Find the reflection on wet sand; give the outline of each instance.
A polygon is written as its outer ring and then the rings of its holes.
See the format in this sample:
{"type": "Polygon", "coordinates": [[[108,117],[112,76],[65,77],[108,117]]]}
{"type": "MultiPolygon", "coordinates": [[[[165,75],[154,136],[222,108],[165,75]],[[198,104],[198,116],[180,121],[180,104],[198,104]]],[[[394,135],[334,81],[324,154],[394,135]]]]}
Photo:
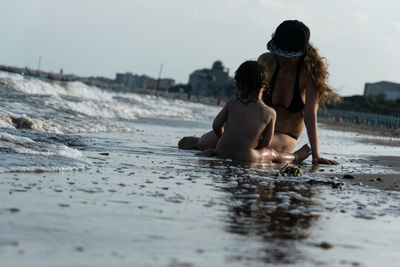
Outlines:
{"type": "Polygon", "coordinates": [[[302,255],[296,248],[296,240],[304,240],[309,236],[310,230],[319,216],[311,213],[312,206],[318,205],[313,200],[314,194],[312,185],[302,182],[294,177],[285,177],[277,175],[278,170],[282,168],[282,164],[267,164],[248,166],[238,165],[225,161],[202,160],[202,164],[208,166],[213,174],[219,174],[221,186],[219,189],[229,193],[228,198],[222,202],[227,206],[228,214],[222,220],[226,222],[226,231],[250,238],[256,238],[265,243],[265,247],[260,251],[249,253],[248,258],[238,257],[233,256],[232,260],[249,261],[261,261],[267,263],[294,263],[302,259],[302,255]]]}

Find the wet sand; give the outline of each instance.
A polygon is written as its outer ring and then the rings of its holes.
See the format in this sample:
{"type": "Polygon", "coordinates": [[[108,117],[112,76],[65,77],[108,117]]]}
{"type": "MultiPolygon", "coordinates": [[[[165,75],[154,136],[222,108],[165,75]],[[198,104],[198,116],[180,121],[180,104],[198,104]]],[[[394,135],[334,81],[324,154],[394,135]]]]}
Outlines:
{"type": "Polygon", "coordinates": [[[400,157],[380,156],[382,157],[370,157],[371,162],[375,162],[377,169],[381,166],[389,167],[393,169],[397,174],[373,174],[353,173],[355,183],[356,182],[361,182],[363,185],[383,190],[400,191],[400,175],[398,174],[400,171],[400,157]]]}
{"type": "MultiPolygon", "coordinates": [[[[365,159],[368,164],[375,167],[379,170],[379,168],[383,167],[392,169],[396,174],[379,173],[375,174],[361,173],[363,172],[348,173],[354,177],[354,179],[343,179],[355,184],[360,184],[377,189],[393,191],[400,191],[400,166],[400,157],[390,156],[377,156],[373,157],[369,157],[365,159]]],[[[362,143],[373,145],[393,147],[400,147],[400,129],[377,128],[354,124],[353,123],[337,122],[319,117],[322,127],[338,131],[351,132],[357,133],[357,135],[366,135],[361,140],[362,143]]],[[[334,172],[323,176],[330,177],[334,176],[338,178],[342,179],[344,175],[335,173],[334,172]]]]}

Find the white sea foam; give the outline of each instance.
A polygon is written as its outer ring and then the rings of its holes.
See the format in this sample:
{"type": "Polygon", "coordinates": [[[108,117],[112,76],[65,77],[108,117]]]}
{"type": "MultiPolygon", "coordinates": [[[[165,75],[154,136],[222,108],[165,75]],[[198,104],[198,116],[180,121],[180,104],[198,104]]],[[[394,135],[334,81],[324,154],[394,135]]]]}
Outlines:
{"type": "Polygon", "coordinates": [[[51,143],[40,141],[35,141],[29,137],[16,135],[4,132],[0,132],[0,155],[2,159],[0,162],[0,173],[5,172],[16,172],[39,171],[61,171],[66,170],[83,169],[90,164],[83,159],[82,158],[82,154],[79,150],[72,148],[60,143],[51,143]]]}
{"type": "Polygon", "coordinates": [[[13,89],[27,94],[53,95],[61,94],[65,92],[65,88],[64,88],[58,84],[54,83],[50,83],[39,79],[32,78],[28,78],[24,76],[19,74],[15,74],[4,72],[0,72],[0,79],[6,84],[13,89]]]}
{"type": "Polygon", "coordinates": [[[196,103],[192,103],[179,100],[162,98],[157,96],[115,92],[87,85],[80,82],[52,82],[10,73],[0,72],[0,80],[9,91],[7,97],[10,101],[1,100],[0,109],[0,126],[7,127],[13,127],[8,117],[13,116],[26,116],[35,122],[35,128],[51,132],[63,133],[103,131],[115,128],[117,131],[124,127],[124,123],[118,120],[133,120],[139,118],[176,118],[188,120],[211,120],[216,114],[219,108],[196,103]]]}
{"type": "Polygon", "coordinates": [[[83,155],[81,152],[75,149],[70,148],[62,144],[53,144],[42,142],[35,141],[27,137],[13,135],[5,132],[0,132],[0,151],[5,152],[24,154],[42,155],[49,156],[60,156],[72,158],[79,158],[83,155]]]}

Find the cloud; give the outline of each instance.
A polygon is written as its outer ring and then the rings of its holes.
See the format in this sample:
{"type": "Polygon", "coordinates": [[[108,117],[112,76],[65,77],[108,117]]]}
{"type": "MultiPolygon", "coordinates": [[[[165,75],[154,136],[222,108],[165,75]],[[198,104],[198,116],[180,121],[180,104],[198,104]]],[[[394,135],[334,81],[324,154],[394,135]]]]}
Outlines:
{"type": "Polygon", "coordinates": [[[400,31],[400,22],[396,21],[390,21],[389,24],[390,24],[396,28],[396,29],[400,31]]]}
{"type": "Polygon", "coordinates": [[[354,15],[355,15],[356,20],[359,22],[363,23],[368,22],[369,18],[370,17],[366,14],[358,10],[357,10],[354,15]]]}
{"type": "Polygon", "coordinates": [[[291,1],[279,0],[257,0],[257,4],[254,8],[253,17],[258,17],[259,25],[266,27],[272,23],[275,27],[284,20],[289,19],[296,19],[307,22],[307,21],[314,16],[311,10],[303,5],[300,5],[291,1]]]}
{"type": "Polygon", "coordinates": [[[275,9],[279,9],[286,8],[287,4],[284,3],[279,1],[273,0],[259,0],[259,4],[263,7],[271,8],[275,9]]]}

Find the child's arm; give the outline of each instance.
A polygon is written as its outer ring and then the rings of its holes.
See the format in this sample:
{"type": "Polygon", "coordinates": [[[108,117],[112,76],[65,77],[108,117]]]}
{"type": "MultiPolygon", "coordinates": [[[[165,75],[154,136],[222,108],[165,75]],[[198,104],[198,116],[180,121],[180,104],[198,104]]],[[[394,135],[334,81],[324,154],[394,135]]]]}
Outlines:
{"type": "Polygon", "coordinates": [[[230,104],[232,100],[230,101],[228,101],[223,108],[218,114],[214,120],[213,123],[212,128],[213,126],[213,130],[217,137],[220,138],[223,132],[223,130],[222,128],[227,118],[228,112],[228,107],[230,104]]]}
{"type": "Polygon", "coordinates": [[[270,120],[265,129],[261,137],[261,139],[257,147],[257,149],[261,149],[265,147],[269,147],[271,145],[273,136],[274,134],[275,128],[276,114],[274,110],[272,110],[269,120],[270,120]]]}

